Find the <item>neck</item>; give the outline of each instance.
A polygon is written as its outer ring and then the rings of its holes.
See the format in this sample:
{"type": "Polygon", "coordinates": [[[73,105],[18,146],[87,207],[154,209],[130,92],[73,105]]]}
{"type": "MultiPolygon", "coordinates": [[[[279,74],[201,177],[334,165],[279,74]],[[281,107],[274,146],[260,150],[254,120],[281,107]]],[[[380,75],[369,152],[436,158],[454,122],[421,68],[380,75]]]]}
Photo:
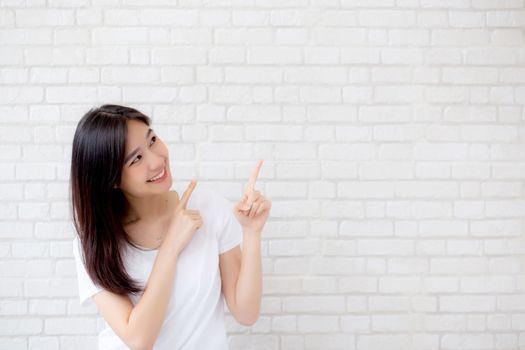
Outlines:
{"type": "Polygon", "coordinates": [[[167,215],[170,208],[171,208],[170,197],[170,191],[162,194],[147,196],[149,197],[133,197],[126,194],[127,202],[128,202],[125,217],[125,222],[132,222],[139,221],[148,222],[155,222],[167,215]]]}

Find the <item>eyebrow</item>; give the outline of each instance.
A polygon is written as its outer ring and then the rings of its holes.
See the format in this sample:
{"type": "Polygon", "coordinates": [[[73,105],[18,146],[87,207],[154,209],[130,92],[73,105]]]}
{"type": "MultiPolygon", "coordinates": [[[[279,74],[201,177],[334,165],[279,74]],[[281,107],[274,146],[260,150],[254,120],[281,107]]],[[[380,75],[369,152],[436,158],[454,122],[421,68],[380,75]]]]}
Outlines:
{"type": "MultiPolygon", "coordinates": [[[[125,157],[124,163],[126,163],[139,151],[140,147],[140,146],[136,148],[133,151],[125,157]]],[[[153,129],[149,128],[146,134],[145,138],[147,139],[152,131],[152,130],[153,129]]]]}

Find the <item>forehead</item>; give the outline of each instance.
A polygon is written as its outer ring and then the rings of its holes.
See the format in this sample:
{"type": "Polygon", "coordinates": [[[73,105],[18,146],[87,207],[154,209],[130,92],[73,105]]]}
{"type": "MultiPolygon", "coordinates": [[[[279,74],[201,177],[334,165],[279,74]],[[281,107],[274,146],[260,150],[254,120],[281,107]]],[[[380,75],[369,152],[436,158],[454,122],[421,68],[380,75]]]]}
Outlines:
{"type": "Polygon", "coordinates": [[[147,133],[150,127],[141,121],[137,120],[127,120],[127,124],[126,147],[129,149],[133,148],[143,143],[147,133]]]}

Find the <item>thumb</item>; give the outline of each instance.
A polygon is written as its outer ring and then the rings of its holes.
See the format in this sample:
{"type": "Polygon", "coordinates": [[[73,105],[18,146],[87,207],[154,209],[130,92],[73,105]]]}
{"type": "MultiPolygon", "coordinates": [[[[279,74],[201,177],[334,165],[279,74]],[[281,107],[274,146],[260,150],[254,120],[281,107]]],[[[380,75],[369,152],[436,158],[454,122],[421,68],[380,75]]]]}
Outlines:
{"type": "Polygon", "coordinates": [[[247,202],[249,197],[248,196],[247,194],[244,194],[242,198],[237,202],[237,208],[242,211],[244,211],[250,209],[250,207],[247,202]]]}

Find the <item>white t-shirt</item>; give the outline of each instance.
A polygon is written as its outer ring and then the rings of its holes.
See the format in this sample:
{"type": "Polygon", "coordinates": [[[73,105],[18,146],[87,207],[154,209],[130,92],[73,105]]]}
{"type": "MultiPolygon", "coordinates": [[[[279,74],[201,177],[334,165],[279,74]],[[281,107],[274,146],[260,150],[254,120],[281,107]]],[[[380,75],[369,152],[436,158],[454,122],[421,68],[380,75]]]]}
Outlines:
{"type": "MultiPolygon", "coordinates": [[[[232,212],[233,204],[211,190],[195,188],[187,204],[187,209],[199,210],[204,223],[195,233],[192,239],[179,256],[170,299],[166,312],[164,323],[154,346],[155,350],[180,349],[189,350],[205,349],[222,350],[229,349],[224,322],[224,300],[221,290],[221,282],[219,266],[219,255],[242,243],[242,228],[232,212]]],[[[142,250],[128,244],[123,255],[126,270],[130,276],[144,286],[152,269],[158,250],[142,250]]],[[[74,237],[73,250],[76,263],[80,304],[84,306],[93,304],[92,296],[103,289],[95,285],[89,277],[82,262],[78,237],[74,237]]],[[[98,340],[100,350],[113,349],[129,349],[105,321],[105,329],[100,332],[98,340]]],[[[128,294],[134,306],[137,304],[141,295],[128,294]]]]}

